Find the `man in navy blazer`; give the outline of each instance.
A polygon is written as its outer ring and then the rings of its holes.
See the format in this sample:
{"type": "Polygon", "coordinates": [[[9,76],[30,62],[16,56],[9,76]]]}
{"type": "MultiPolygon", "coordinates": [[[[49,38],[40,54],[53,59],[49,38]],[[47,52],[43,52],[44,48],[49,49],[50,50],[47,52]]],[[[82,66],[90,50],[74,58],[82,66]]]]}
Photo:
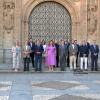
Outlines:
{"type": "Polygon", "coordinates": [[[83,60],[85,63],[85,71],[87,71],[87,61],[89,52],[89,48],[85,45],[85,41],[82,41],[82,45],[79,47],[80,55],[81,60],[80,58],[81,62],[80,67],[82,71],[83,69],[83,60]]]}
{"type": "Polygon", "coordinates": [[[35,67],[34,64],[34,51],[35,43],[34,43],[32,38],[30,38],[28,45],[31,47],[32,53],[30,53],[30,55],[32,62],[32,66],[35,67]]]}
{"type": "Polygon", "coordinates": [[[95,63],[95,71],[98,71],[98,67],[97,63],[98,59],[99,48],[97,44],[96,46],[96,40],[93,40],[93,43],[90,48],[91,54],[91,69],[93,72],[94,68],[94,61],[95,63]]]}
{"type": "Polygon", "coordinates": [[[34,43],[32,38],[30,38],[29,41],[28,45],[31,47],[32,54],[31,52],[30,55],[32,62],[32,66],[35,67],[34,64],[34,51],[35,43],[34,43]]]}
{"type": "Polygon", "coordinates": [[[41,71],[42,61],[42,54],[44,50],[42,45],[41,45],[39,40],[37,40],[37,46],[36,44],[34,48],[35,56],[35,71],[37,71],[38,69],[38,61],[39,59],[39,71],[41,71]]]}

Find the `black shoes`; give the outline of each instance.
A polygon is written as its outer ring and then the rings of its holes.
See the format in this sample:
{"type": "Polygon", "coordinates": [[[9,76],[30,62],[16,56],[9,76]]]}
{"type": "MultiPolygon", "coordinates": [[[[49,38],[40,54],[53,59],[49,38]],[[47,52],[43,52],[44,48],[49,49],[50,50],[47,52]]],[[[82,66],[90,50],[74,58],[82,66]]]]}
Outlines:
{"type": "Polygon", "coordinates": [[[97,71],[98,71],[98,69],[94,70],[97,71]]]}
{"type": "Polygon", "coordinates": [[[40,69],[39,71],[41,71],[40,69]]]}
{"type": "MultiPolygon", "coordinates": [[[[95,69],[95,71],[98,71],[98,69],[95,69]]],[[[91,71],[94,71],[92,68],[91,71]]]]}
{"type": "Polygon", "coordinates": [[[39,69],[37,70],[34,71],[43,71],[39,69]]]}
{"type": "Polygon", "coordinates": [[[76,69],[73,70],[76,71],[76,69]]]}

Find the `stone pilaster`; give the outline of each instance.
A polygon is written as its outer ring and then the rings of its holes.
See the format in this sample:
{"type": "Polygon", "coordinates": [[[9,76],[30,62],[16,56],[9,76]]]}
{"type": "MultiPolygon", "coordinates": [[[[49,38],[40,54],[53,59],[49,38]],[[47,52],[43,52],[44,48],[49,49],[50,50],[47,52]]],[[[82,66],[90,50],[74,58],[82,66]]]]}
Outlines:
{"type": "Polygon", "coordinates": [[[3,57],[4,59],[3,52],[3,0],[0,0],[0,63],[3,63],[3,57]]]}
{"type": "Polygon", "coordinates": [[[72,22],[72,39],[77,39],[77,22],[72,22]]]}
{"type": "Polygon", "coordinates": [[[0,49],[2,49],[3,45],[3,0],[0,0],[0,49]]]}
{"type": "Polygon", "coordinates": [[[83,39],[86,38],[87,38],[87,0],[81,0],[81,19],[82,29],[81,34],[82,32],[83,39]]]}
{"type": "MultiPolygon", "coordinates": [[[[14,29],[14,40],[18,40],[21,45],[21,0],[15,0],[15,19],[14,24],[15,22],[14,26],[15,24],[14,29]]],[[[24,34],[24,33],[23,32],[23,34],[24,34]]]]}
{"type": "Polygon", "coordinates": [[[98,9],[98,30],[97,28],[98,32],[98,40],[99,50],[100,48],[100,0],[98,0],[98,6],[99,4],[98,9]]]}

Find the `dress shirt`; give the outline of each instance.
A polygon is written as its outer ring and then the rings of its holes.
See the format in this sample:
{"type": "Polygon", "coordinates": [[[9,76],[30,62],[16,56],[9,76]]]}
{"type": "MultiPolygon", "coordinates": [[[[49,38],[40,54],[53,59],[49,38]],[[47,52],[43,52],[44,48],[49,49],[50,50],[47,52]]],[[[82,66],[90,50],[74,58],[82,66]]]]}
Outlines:
{"type": "Polygon", "coordinates": [[[68,42],[66,42],[65,43],[68,47],[68,42]]]}
{"type": "Polygon", "coordinates": [[[32,47],[32,43],[30,42],[31,47],[32,47]]]}
{"type": "Polygon", "coordinates": [[[61,46],[64,48],[64,45],[61,46]]]}
{"type": "Polygon", "coordinates": [[[74,50],[74,45],[72,45],[72,46],[74,50]]]}
{"type": "Polygon", "coordinates": [[[28,47],[26,44],[26,51],[28,47]]]}
{"type": "Polygon", "coordinates": [[[87,42],[85,44],[87,47],[87,42]]]}
{"type": "Polygon", "coordinates": [[[41,44],[37,45],[39,49],[40,45],[41,44]]]}

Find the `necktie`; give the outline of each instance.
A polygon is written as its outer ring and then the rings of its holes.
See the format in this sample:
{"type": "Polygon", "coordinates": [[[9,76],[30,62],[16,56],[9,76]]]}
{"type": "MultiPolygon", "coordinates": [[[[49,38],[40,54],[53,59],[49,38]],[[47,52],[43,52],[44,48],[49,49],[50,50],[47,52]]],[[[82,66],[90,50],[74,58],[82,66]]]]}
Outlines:
{"type": "Polygon", "coordinates": [[[66,42],[67,47],[68,45],[68,43],[66,42]]]}
{"type": "Polygon", "coordinates": [[[64,50],[64,45],[62,45],[62,46],[64,50]]]}
{"type": "Polygon", "coordinates": [[[39,44],[38,47],[39,49],[39,44]]]}
{"type": "Polygon", "coordinates": [[[95,51],[96,49],[96,45],[94,45],[95,51]]]}

